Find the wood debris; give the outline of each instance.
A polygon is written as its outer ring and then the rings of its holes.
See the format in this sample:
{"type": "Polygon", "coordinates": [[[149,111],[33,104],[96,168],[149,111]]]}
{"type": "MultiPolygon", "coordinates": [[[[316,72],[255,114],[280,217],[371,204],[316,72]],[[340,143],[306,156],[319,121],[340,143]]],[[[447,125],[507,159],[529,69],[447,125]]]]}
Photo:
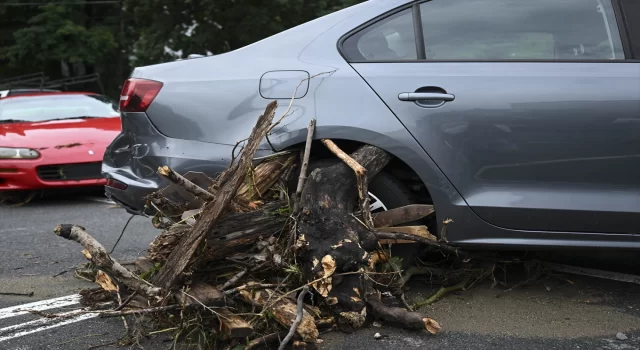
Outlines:
{"type": "MultiPolygon", "coordinates": [[[[253,347],[278,344],[286,337],[285,345],[299,347],[319,343],[319,328],[350,330],[362,328],[369,314],[389,324],[436,334],[440,329],[438,322],[424,315],[385,304],[381,295],[387,292],[398,295],[411,274],[404,274],[394,265],[387,246],[401,241],[423,243],[439,254],[459,259],[468,255],[454,247],[438,241],[425,226],[413,224],[418,220],[434,214],[433,205],[412,205],[374,214],[368,211],[367,183],[388,164],[392,156],[377,147],[366,145],[347,155],[332,140],[322,139],[322,144],[343,161],[331,166],[300,172],[298,165],[306,170],[315,122],[310,122],[307,143],[301,152],[283,152],[255,161],[255,152],[272,128],[277,105],[274,101],[267,107],[230,167],[214,180],[198,173],[179,174],[166,166],[159,167],[158,172],[167,180],[168,186],[148,197],[148,202],[159,210],[152,223],[162,231],[150,245],[148,255],[135,264],[139,273],[133,273],[114,260],[84,227],[66,224],[55,227],[56,234],[81,244],[87,257],[98,270],[95,281],[108,293],[116,292],[125,302],[115,302],[116,310],[103,311],[108,314],[118,313],[154,315],[165,329],[175,329],[176,340],[191,341],[187,334],[206,334],[217,349],[233,344],[253,347]],[[297,177],[297,187],[288,186],[297,177]]],[[[110,296],[84,292],[97,300],[108,300],[110,296]]]]}

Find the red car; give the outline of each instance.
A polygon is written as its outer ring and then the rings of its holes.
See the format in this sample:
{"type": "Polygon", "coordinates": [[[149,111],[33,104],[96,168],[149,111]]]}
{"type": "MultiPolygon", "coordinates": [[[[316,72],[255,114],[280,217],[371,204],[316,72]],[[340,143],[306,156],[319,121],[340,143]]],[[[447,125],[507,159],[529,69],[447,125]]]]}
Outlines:
{"type": "Polygon", "coordinates": [[[67,92],[48,92],[10,96],[0,99],[0,197],[13,198],[39,190],[60,188],[103,186],[107,183],[101,172],[101,163],[106,148],[121,130],[120,114],[116,102],[103,95],[91,93],[67,92]]]}

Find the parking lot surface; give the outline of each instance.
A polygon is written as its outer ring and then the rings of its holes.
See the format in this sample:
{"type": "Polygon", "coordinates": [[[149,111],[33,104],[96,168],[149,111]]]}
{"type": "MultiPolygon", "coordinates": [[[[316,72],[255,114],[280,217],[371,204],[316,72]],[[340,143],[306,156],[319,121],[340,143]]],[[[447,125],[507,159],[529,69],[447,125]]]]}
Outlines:
{"type": "MultiPolygon", "coordinates": [[[[558,275],[539,282],[508,291],[481,282],[469,290],[455,293],[419,311],[439,321],[442,327],[441,333],[435,336],[419,332],[410,332],[385,326],[368,328],[351,334],[331,333],[322,335],[321,349],[379,349],[402,348],[441,349],[640,349],[640,285],[569,275],[558,275]],[[374,339],[375,332],[384,336],[379,340],[374,339]]],[[[48,312],[71,312],[78,307],[77,294],[82,288],[95,287],[93,283],[74,277],[74,269],[86,262],[79,245],[56,236],[53,232],[55,225],[63,223],[82,225],[110,251],[130,215],[100,196],[79,196],[39,200],[17,208],[0,207],[0,306],[0,349],[16,350],[39,349],[86,349],[102,345],[99,349],[117,349],[115,343],[126,333],[120,318],[106,319],[94,317],[74,318],[73,322],[53,321],[32,314],[12,312],[16,307],[38,309],[48,312]],[[9,293],[28,294],[33,292],[33,296],[5,295],[9,293]]],[[[158,232],[146,218],[134,217],[113,254],[119,261],[128,262],[141,255],[158,232]]],[[[426,298],[434,289],[419,283],[412,283],[408,299],[414,301],[426,298]]],[[[168,349],[171,343],[161,335],[141,344],[148,349],[168,349]]]]}

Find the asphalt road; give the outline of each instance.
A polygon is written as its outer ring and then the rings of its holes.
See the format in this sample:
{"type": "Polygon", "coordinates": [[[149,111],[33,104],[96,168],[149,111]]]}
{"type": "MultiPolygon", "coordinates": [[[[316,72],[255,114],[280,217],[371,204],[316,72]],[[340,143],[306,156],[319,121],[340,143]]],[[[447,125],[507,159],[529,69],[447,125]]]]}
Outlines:
{"type": "MultiPolygon", "coordinates": [[[[640,349],[640,286],[579,276],[559,275],[532,285],[507,291],[482,283],[466,291],[456,293],[419,311],[439,321],[443,331],[436,336],[386,327],[371,327],[352,334],[332,333],[322,335],[322,349],[380,349],[403,348],[440,349],[640,349]],[[623,332],[627,340],[616,339],[617,332],[623,332]],[[374,333],[383,335],[382,340],[375,340],[374,333]]],[[[38,308],[55,313],[68,312],[79,307],[72,299],[77,292],[95,284],[73,277],[73,269],[85,263],[79,245],[56,236],[52,230],[60,222],[82,225],[110,251],[129,216],[124,210],[104,202],[104,198],[75,196],[36,201],[19,208],[0,208],[0,293],[33,293],[33,296],[13,296],[0,294],[0,349],[14,350],[41,349],[88,349],[99,345],[114,344],[126,333],[121,319],[90,318],[61,325],[31,314],[16,314],[6,308],[32,303],[28,308],[38,308]]],[[[134,217],[113,255],[121,261],[130,261],[143,254],[148,244],[158,233],[144,217],[134,217]]],[[[434,289],[416,280],[407,298],[414,301],[427,297],[434,289]]],[[[170,344],[165,337],[159,336],[142,345],[147,349],[168,349],[170,344]]],[[[99,349],[116,349],[116,345],[106,345],[99,349]]]]}

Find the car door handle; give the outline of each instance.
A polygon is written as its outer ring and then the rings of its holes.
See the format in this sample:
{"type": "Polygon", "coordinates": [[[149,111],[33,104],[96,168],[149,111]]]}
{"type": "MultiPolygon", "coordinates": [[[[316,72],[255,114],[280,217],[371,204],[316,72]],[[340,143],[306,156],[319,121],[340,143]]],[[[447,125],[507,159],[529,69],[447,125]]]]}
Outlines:
{"type": "Polygon", "coordinates": [[[408,93],[400,93],[398,96],[399,100],[404,101],[426,101],[424,100],[431,101],[453,101],[455,98],[455,96],[451,94],[441,93],[431,93],[413,92],[408,93]]]}

